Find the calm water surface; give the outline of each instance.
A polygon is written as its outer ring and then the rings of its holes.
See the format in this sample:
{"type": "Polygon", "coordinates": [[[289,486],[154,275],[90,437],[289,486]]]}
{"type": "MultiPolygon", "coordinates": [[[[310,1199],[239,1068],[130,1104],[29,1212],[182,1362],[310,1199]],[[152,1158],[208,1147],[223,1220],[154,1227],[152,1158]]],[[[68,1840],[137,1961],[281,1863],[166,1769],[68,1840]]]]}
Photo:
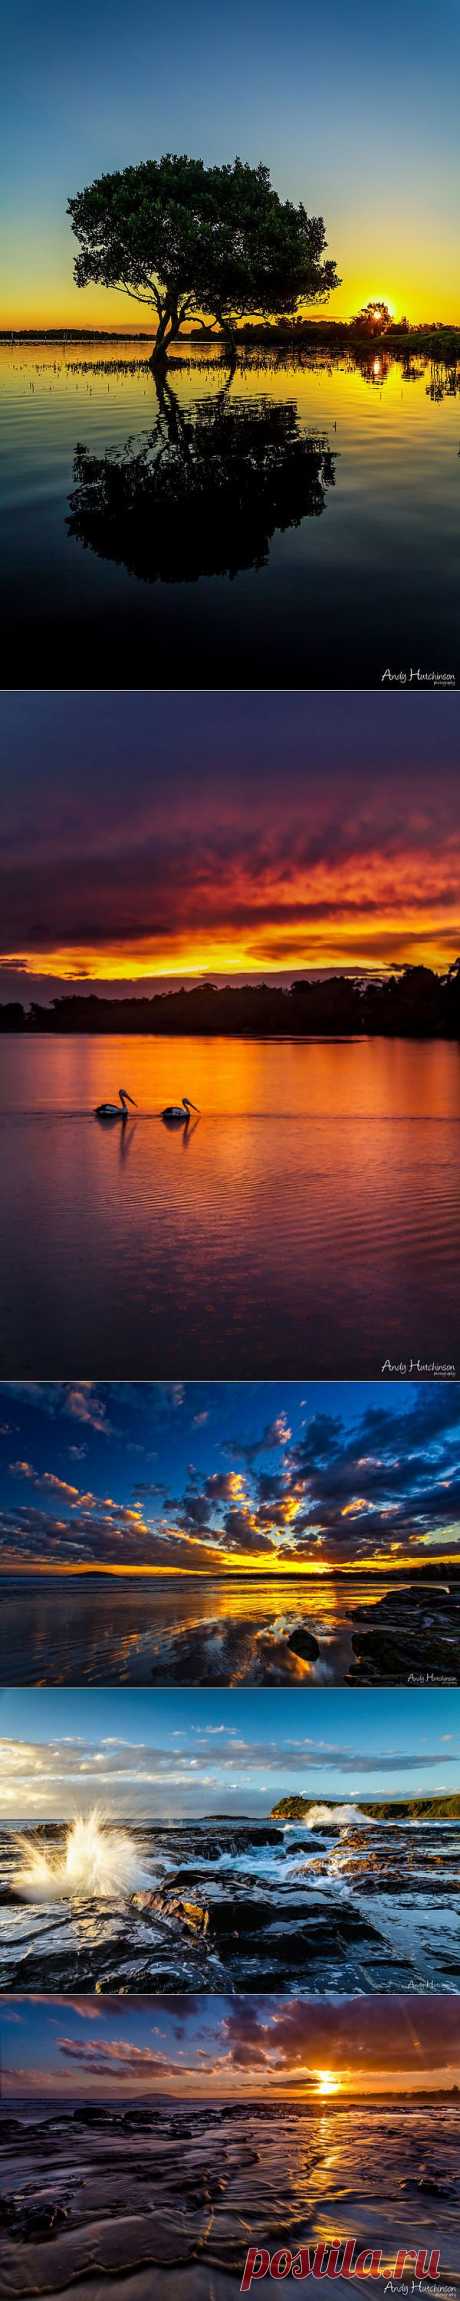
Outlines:
{"type": "Polygon", "coordinates": [[[456,1044],[367,1041],[337,1044],[145,1039],[46,1039],[1,1042],[2,1196],[0,1219],[2,1298],[0,1372],[3,1377],[172,1378],[232,1379],[372,1377],[384,1370],[410,1375],[413,1361],[430,1370],[454,1369],[460,1358],[460,1191],[459,1187],[460,1051],[456,1044]],[[101,1126],[92,1115],[95,1103],[115,1095],[121,1081],[140,1106],[127,1125],[101,1126]],[[203,1113],[188,1130],[167,1131],[158,1113],[185,1090],[203,1113]]]}
{"type": "Polygon", "coordinates": [[[182,685],[380,686],[385,671],[444,678],[454,686],[459,674],[460,493],[458,371],[435,372],[428,360],[414,360],[408,369],[386,357],[356,366],[343,357],[244,363],[222,398],[222,370],[210,360],[200,364],[195,354],[169,371],[169,400],[161,410],[142,346],[107,342],[93,347],[0,346],[0,395],[4,427],[0,474],[3,540],[2,627],[7,643],[20,643],[30,685],[74,684],[76,661],[81,684],[177,684],[179,664],[182,685]],[[169,440],[172,422],[177,510],[161,530],[156,511],[146,514],[146,465],[169,440]],[[227,514],[220,501],[212,524],[208,477],[214,449],[225,466],[240,448],[251,466],[250,497],[236,480],[227,514]],[[129,520],[106,494],[111,482],[104,458],[122,454],[130,482],[129,520]],[[191,515],[180,472],[190,445],[203,470],[203,502],[191,515]],[[281,460],[272,489],[268,475],[272,455],[281,460]],[[253,465],[261,476],[254,497],[253,465]]]}
{"type": "Polygon", "coordinates": [[[460,1683],[460,1585],[412,1585],[407,1577],[354,1577],[349,1583],[296,1576],[218,1577],[129,1575],[49,1576],[32,1572],[0,1575],[0,1684],[185,1685],[325,1685],[427,1682],[460,1683]]]}
{"type": "MultiPolygon", "coordinates": [[[[63,2294],[76,2287],[90,2301],[100,2301],[101,2287],[108,2301],[151,2301],[152,2284],[161,2301],[236,2301],[249,2244],[297,2247],[345,2237],[382,2249],[386,2271],[394,2267],[398,2248],[440,2249],[442,2282],[456,2292],[460,2283],[458,2247],[460,2110],[454,2097],[342,2099],[212,2102],[166,2099],[148,2101],[72,2104],[64,2098],[42,2106],[13,2098],[3,2106],[1,2192],[5,2218],[4,2253],[6,2288],[13,2301],[37,2291],[63,2294]]],[[[328,2301],[356,2290],[361,2280],[329,2276],[326,2269],[319,2288],[328,2301]]],[[[383,2296],[386,2279],[372,2279],[372,2291],[383,2296]]]]}

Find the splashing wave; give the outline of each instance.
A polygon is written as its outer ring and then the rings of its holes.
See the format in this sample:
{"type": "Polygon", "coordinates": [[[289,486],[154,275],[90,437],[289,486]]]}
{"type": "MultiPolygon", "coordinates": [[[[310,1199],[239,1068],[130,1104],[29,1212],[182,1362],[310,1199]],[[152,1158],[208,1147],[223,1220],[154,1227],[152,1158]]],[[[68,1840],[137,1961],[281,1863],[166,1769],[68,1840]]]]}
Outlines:
{"type": "Polygon", "coordinates": [[[319,1803],[310,1807],[305,1823],[306,1827],[313,1830],[325,1827],[339,1827],[363,1824],[367,1829],[372,1821],[372,1817],[362,1812],[357,1805],[347,1804],[333,1806],[319,1803]]]}
{"type": "Polygon", "coordinates": [[[127,1895],[150,1882],[127,1833],[108,1828],[99,1810],[95,1807],[87,1817],[76,1817],[68,1830],[64,1847],[54,1856],[50,1857],[30,1839],[21,1839],[18,1844],[22,1859],[13,1879],[14,1887],[25,1899],[49,1901],[82,1896],[105,1898],[127,1895]]]}

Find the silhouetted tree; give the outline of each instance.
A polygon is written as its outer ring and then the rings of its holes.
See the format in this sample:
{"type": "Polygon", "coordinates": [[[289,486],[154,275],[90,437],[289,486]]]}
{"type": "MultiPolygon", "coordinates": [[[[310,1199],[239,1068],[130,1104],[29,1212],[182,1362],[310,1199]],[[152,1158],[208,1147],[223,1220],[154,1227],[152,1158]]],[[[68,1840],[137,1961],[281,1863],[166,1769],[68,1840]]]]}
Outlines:
{"type": "Polygon", "coordinates": [[[0,1028],[6,1032],[10,1031],[15,1033],[22,1030],[25,1026],[26,1019],[25,1012],[22,1006],[19,1002],[8,1002],[3,1005],[0,1010],[1,1020],[0,1028]]]}
{"type": "Polygon", "coordinates": [[[102,176],[69,201],[68,210],[80,248],[75,264],[75,280],[81,288],[92,282],[123,291],[155,312],[157,325],[151,364],[164,367],[170,345],[193,314],[210,314],[220,325],[235,356],[233,320],[237,314],[294,312],[301,300],[322,300],[339,284],[334,261],[324,259],[326,242],[323,218],[308,216],[302,203],[282,202],[272,186],[267,166],[252,167],[237,158],[233,164],[206,168],[201,160],[167,154],[163,158],[102,176]]]}
{"type": "Polygon", "coordinates": [[[368,336],[384,335],[391,326],[391,314],[388,307],[384,301],[378,299],[369,301],[353,319],[351,323],[352,329],[368,336]]]}
{"type": "Polygon", "coordinates": [[[446,1019],[446,1026],[451,1035],[460,1037],[460,957],[450,966],[443,988],[443,1007],[446,1019]]]}
{"type": "Polygon", "coordinates": [[[389,977],[369,979],[342,975],[320,979],[299,978],[289,989],[263,983],[218,987],[209,982],[148,997],[132,994],[116,1000],[92,992],[60,996],[47,1008],[34,1003],[27,1016],[23,1009],[0,1007],[0,1030],[24,1028],[33,1032],[138,1033],[266,1037],[278,1034],[296,1036],[361,1034],[415,1038],[451,1037],[460,1040],[460,957],[442,977],[427,967],[399,967],[389,977]]]}

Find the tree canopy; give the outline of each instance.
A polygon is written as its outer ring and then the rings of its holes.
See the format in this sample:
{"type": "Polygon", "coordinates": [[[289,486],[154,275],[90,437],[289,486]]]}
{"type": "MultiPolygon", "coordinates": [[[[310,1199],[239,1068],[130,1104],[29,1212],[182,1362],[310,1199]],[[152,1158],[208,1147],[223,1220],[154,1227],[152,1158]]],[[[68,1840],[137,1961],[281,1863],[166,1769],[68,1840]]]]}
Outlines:
{"type": "Polygon", "coordinates": [[[351,325],[353,329],[369,336],[385,334],[392,324],[390,309],[383,300],[376,299],[368,302],[353,319],[351,325]]]}
{"type": "Polygon", "coordinates": [[[339,283],[334,262],[325,258],[326,238],[323,217],[308,217],[304,205],[281,200],[271,183],[269,169],[262,164],[253,167],[237,158],[232,164],[207,168],[201,160],[171,154],[100,177],[68,202],[68,212],[80,247],[75,263],[75,280],[81,288],[92,282],[123,291],[155,311],[157,323],[153,362],[160,365],[185,321],[199,313],[215,319],[234,348],[234,318],[252,313],[278,315],[296,310],[300,302],[324,300],[339,283]]]}

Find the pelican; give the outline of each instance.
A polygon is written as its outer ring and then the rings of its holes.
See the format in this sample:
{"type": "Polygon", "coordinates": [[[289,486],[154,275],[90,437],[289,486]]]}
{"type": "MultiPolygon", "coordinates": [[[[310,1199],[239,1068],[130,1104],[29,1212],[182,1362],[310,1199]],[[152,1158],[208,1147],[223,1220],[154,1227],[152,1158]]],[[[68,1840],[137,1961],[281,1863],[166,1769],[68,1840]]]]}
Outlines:
{"type": "Polygon", "coordinates": [[[164,1121],[174,1124],[179,1124],[188,1123],[191,1111],[199,1112],[199,1107],[194,1104],[191,1099],[184,1095],[181,1104],[168,1106],[162,1111],[161,1116],[164,1121]]]}
{"type": "Polygon", "coordinates": [[[99,1119],[126,1121],[129,1115],[127,1104],[137,1107],[134,1100],[127,1090],[119,1089],[119,1103],[104,1103],[96,1107],[95,1114],[99,1119]]]}

